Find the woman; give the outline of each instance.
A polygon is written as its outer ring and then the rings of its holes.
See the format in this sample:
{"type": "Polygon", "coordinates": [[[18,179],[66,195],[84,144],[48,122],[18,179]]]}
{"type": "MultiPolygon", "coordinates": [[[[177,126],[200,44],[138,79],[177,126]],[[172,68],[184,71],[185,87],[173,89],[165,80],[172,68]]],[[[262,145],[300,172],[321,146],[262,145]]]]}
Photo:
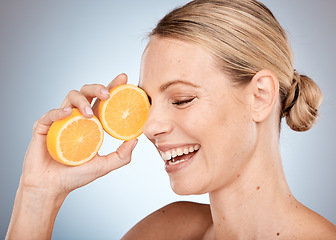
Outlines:
{"type": "MultiPolygon", "coordinates": [[[[148,216],[136,225],[125,235],[125,239],[336,239],[336,229],[334,225],[296,200],[288,187],[282,167],[279,146],[280,121],[284,116],[288,125],[295,131],[305,131],[311,128],[317,117],[322,95],[318,87],[309,77],[299,74],[293,67],[293,58],[287,38],[283,30],[270,11],[261,3],[251,0],[197,0],[173,11],[163,18],[152,32],[142,59],[139,86],[146,91],[151,102],[149,117],[144,127],[144,133],[153,143],[163,158],[173,191],[180,195],[209,193],[210,206],[186,202],[173,203],[148,216]]],[[[90,117],[94,114],[90,106],[92,99],[108,99],[108,89],[127,82],[127,75],[121,74],[106,88],[100,85],[85,85],[79,92],[71,91],[60,108],[49,112],[35,123],[33,137],[25,158],[22,175],[7,236],[8,239],[43,239],[51,237],[53,226],[58,210],[68,193],[130,162],[137,139],[123,143],[117,151],[106,156],[97,156],[87,164],[73,168],[62,165],[51,159],[45,147],[46,134],[52,122],[70,115],[72,106],[79,108],[85,117],[90,117]]]]}

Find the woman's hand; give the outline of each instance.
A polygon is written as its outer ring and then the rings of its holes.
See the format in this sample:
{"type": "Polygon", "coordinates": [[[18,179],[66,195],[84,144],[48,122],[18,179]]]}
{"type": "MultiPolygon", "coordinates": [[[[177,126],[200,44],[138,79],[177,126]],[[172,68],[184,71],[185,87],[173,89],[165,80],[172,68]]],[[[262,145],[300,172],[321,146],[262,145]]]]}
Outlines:
{"type": "MultiPolygon", "coordinates": [[[[86,184],[108,173],[113,170],[129,163],[131,159],[131,153],[137,140],[132,140],[128,142],[124,142],[115,152],[105,156],[96,155],[92,160],[85,164],[74,167],[70,167],[62,164],[52,159],[47,150],[46,145],[46,138],[49,128],[53,122],[69,116],[72,112],[71,107],[78,108],[85,117],[92,117],[93,113],[91,109],[91,103],[94,98],[104,100],[109,98],[108,89],[101,85],[96,84],[92,85],[86,85],[82,87],[80,91],[71,91],[65,99],[60,109],[50,111],[35,123],[32,140],[27,152],[24,163],[21,184],[26,187],[32,187],[47,190],[50,194],[61,195],[65,195],[73,190],[86,184]]],[[[115,78],[108,87],[111,88],[127,82],[127,77],[124,73],[115,78]]]]}
{"type": "Polygon", "coordinates": [[[49,128],[53,122],[64,118],[70,115],[74,107],[79,109],[84,116],[90,118],[93,114],[91,107],[91,102],[97,97],[96,105],[100,99],[104,100],[109,98],[108,88],[109,89],[127,82],[127,77],[124,73],[114,79],[107,88],[101,85],[86,85],[82,87],[80,91],[71,91],[62,104],[60,109],[51,110],[38,120],[34,126],[32,139],[25,156],[22,175],[14,206],[12,217],[8,231],[7,239],[24,237],[26,240],[28,236],[32,238],[38,234],[38,239],[50,238],[55,218],[60,207],[68,193],[75,189],[85,185],[109,172],[127,164],[131,161],[131,154],[137,141],[136,139],[123,143],[116,151],[104,156],[97,155],[90,161],[82,165],[73,167],[64,165],[56,161],[49,155],[46,144],[46,139],[49,128]],[[38,210],[44,207],[49,209],[38,210]]]}

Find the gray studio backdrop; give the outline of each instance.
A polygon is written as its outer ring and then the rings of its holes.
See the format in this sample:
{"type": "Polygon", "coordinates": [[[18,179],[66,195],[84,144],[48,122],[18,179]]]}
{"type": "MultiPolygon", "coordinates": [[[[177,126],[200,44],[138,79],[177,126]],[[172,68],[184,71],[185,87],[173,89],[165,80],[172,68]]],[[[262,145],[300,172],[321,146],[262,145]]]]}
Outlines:
{"type": "MultiPolygon", "coordinates": [[[[122,1],[56,0],[0,0],[0,78],[1,84],[0,153],[0,238],[3,239],[6,233],[21,172],[23,159],[31,137],[33,123],[49,109],[58,108],[69,90],[78,89],[86,83],[97,83],[106,84],[121,72],[128,73],[131,84],[137,84],[141,54],[146,44],[145,36],[162,16],[173,8],[187,2],[183,0],[126,0],[122,1]]],[[[336,0],[284,0],[280,1],[264,0],[263,2],[272,10],[289,35],[295,55],[295,66],[299,72],[309,75],[318,83],[324,94],[324,100],[319,121],[313,129],[305,133],[294,133],[284,126],[282,131],[281,146],[284,168],[291,188],[296,198],[334,223],[336,223],[336,161],[335,128],[336,106],[336,83],[335,79],[336,57],[336,0]]],[[[207,195],[199,196],[181,197],[174,194],[170,188],[168,178],[160,158],[154,148],[145,137],[141,136],[131,164],[110,174],[70,194],[59,212],[54,228],[53,239],[118,239],[138,221],[153,211],[170,202],[182,200],[208,203],[207,195]]],[[[116,148],[121,142],[106,136],[100,153],[107,153],[116,148]]]]}

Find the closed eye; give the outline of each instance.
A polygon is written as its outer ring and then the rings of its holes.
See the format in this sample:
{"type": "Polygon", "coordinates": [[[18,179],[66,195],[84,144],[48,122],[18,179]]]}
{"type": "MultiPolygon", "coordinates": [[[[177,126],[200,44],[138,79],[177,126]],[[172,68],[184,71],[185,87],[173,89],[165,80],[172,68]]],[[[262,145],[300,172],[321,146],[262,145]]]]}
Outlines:
{"type": "Polygon", "coordinates": [[[194,97],[190,98],[188,98],[188,99],[176,101],[172,102],[173,105],[178,105],[178,106],[186,104],[191,102],[196,98],[194,97]]]}

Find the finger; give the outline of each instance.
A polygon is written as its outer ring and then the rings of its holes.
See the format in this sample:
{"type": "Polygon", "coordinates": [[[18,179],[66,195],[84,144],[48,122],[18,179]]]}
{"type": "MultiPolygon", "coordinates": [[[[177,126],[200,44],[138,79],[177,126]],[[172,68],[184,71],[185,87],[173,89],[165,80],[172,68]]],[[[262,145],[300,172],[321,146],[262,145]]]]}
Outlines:
{"type": "MultiPolygon", "coordinates": [[[[124,84],[126,84],[128,79],[127,75],[125,73],[121,73],[123,74],[119,74],[114,80],[113,79],[107,87],[108,90],[110,90],[115,87],[124,84]]],[[[97,107],[100,101],[101,100],[97,98],[92,108],[94,113],[94,115],[98,116],[98,111],[97,107]]]]}
{"type": "Polygon", "coordinates": [[[92,102],[93,98],[97,97],[98,98],[102,100],[104,100],[108,99],[110,95],[108,90],[105,86],[98,84],[93,84],[89,85],[85,85],[81,88],[80,93],[82,93],[87,99],[90,103],[92,102]]]}
{"type": "Polygon", "coordinates": [[[78,108],[82,115],[88,118],[90,118],[93,116],[93,112],[91,108],[91,105],[87,98],[80,92],[76,90],[71,90],[64,101],[61,106],[62,108],[71,107],[78,108]]]}
{"type": "Polygon", "coordinates": [[[115,79],[111,81],[109,85],[108,84],[107,89],[109,89],[109,90],[115,87],[120,85],[125,84],[127,83],[128,79],[127,75],[124,73],[122,73],[118,75],[115,79]]]}
{"type": "Polygon", "coordinates": [[[60,107],[60,108],[75,107],[72,105],[71,104],[69,100],[69,95],[72,94],[74,93],[72,92],[78,92],[77,90],[73,90],[69,92],[63,101],[60,107]]]}
{"type": "Polygon", "coordinates": [[[53,122],[60,120],[67,117],[71,115],[72,111],[72,108],[64,108],[62,109],[57,109],[51,110],[45,114],[38,120],[35,123],[33,129],[33,135],[45,135],[47,134],[50,127],[53,122]]]}
{"type": "Polygon", "coordinates": [[[105,156],[98,156],[97,154],[95,161],[91,161],[84,165],[83,164],[83,168],[86,164],[86,167],[90,170],[88,171],[93,171],[92,174],[93,174],[95,179],[105,175],[112,171],[117,169],[130,163],[131,159],[131,156],[132,152],[138,141],[137,139],[135,139],[125,142],[119,146],[119,148],[114,152],[105,156]]]}

